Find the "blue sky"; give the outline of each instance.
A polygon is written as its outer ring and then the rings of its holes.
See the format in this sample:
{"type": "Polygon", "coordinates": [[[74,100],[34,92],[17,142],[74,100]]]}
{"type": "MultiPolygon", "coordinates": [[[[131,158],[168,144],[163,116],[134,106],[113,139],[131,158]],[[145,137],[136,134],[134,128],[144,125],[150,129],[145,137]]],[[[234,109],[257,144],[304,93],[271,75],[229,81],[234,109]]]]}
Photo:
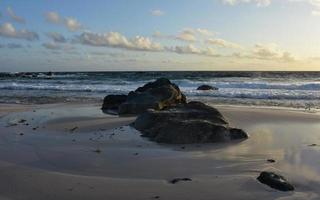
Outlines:
{"type": "Polygon", "coordinates": [[[198,0],[126,0],[54,0],[30,0],[26,1],[14,0],[0,0],[0,71],[49,71],[142,70],[320,70],[320,0],[198,0]]]}

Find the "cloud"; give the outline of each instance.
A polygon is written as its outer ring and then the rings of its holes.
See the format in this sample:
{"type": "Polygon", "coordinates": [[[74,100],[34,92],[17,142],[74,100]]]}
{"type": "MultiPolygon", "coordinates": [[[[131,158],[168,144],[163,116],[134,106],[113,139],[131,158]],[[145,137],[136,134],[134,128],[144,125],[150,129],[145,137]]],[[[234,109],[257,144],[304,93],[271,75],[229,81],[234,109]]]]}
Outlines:
{"type": "Polygon", "coordinates": [[[219,39],[213,39],[209,38],[211,39],[206,40],[206,43],[212,45],[224,48],[229,48],[238,49],[243,48],[238,44],[234,43],[226,41],[227,40],[219,39]]]}
{"type": "Polygon", "coordinates": [[[17,30],[16,30],[14,26],[10,23],[5,23],[0,25],[0,36],[9,38],[24,39],[29,41],[38,40],[39,38],[38,34],[34,32],[26,30],[27,29],[17,30]]]}
{"type": "Polygon", "coordinates": [[[67,41],[65,37],[61,34],[56,32],[48,32],[46,35],[50,38],[55,42],[60,43],[65,43],[67,41]]]}
{"type": "Polygon", "coordinates": [[[8,7],[7,10],[7,12],[10,18],[11,17],[15,22],[22,23],[26,23],[26,20],[23,18],[16,15],[14,11],[13,11],[11,7],[8,7]]]}
{"type": "Polygon", "coordinates": [[[53,42],[48,42],[50,43],[44,43],[41,45],[47,49],[54,50],[58,50],[62,49],[62,46],[59,45],[53,42]]]}
{"type": "Polygon", "coordinates": [[[153,37],[157,38],[164,39],[178,40],[186,42],[195,42],[198,40],[197,37],[202,37],[200,38],[213,36],[216,34],[206,29],[200,29],[202,28],[195,29],[191,28],[187,28],[175,35],[162,34],[161,32],[157,31],[153,34],[153,37]]]}
{"type": "Polygon", "coordinates": [[[13,43],[9,43],[5,45],[4,44],[0,44],[0,48],[7,48],[11,49],[22,48],[23,46],[24,45],[13,43]]]}
{"type": "Polygon", "coordinates": [[[66,27],[69,31],[74,32],[80,30],[82,27],[81,23],[76,19],[72,17],[62,17],[56,12],[51,12],[53,11],[49,12],[48,11],[45,15],[45,18],[47,22],[55,24],[60,24],[66,27]]]}
{"type": "Polygon", "coordinates": [[[117,32],[110,32],[102,34],[88,32],[84,32],[79,36],[77,36],[75,41],[85,45],[96,46],[106,47],[119,48],[130,50],[147,51],[161,51],[162,49],[161,45],[158,43],[153,42],[151,39],[145,37],[139,36],[137,36],[131,39],[127,39],[126,37],[121,34],[117,32]]]}
{"type": "Polygon", "coordinates": [[[57,24],[61,22],[61,20],[59,14],[55,12],[47,12],[45,15],[46,21],[48,22],[57,24]]]}
{"type": "Polygon", "coordinates": [[[190,29],[185,29],[185,30],[179,33],[175,38],[179,40],[190,42],[195,42],[196,40],[196,38],[194,30],[190,29]]]}
{"type": "Polygon", "coordinates": [[[8,45],[7,43],[7,48],[13,49],[22,48],[23,46],[24,45],[13,43],[9,43],[8,45]]]}
{"type": "MultiPolygon", "coordinates": [[[[272,0],[222,0],[222,2],[228,5],[234,6],[235,5],[243,3],[254,3],[259,7],[264,7],[269,6],[272,2],[272,0]]],[[[287,0],[287,2],[298,3],[296,2],[304,3],[308,4],[313,7],[313,10],[311,10],[311,15],[316,16],[320,16],[320,0],[287,0]]]]}
{"type": "Polygon", "coordinates": [[[162,16],[166,13],[165,12],[157,9],[158,10],[152,10],[150,11],[151,15],[156,16],[162,16]]]}
{"type": "Polygon", "coordinates": [[[192,54],[206,56],[211,56],[218,57],[219,55],[215,53],[214,49],[210,48],[210,47],[203,49],[198,48],[191,44],[184,46],[166,47],[165,48],[166,51],[171,52],[177,53],[180,54],[192,54]]]}
{"type": "Polygon", "coordinates": [[[71,17],[68,17],[64,19],[64,24],[68,29],[70,31],[74,32],[80,29],[82,26],[76,19],[71,17]]]}
{"type": "Polygon", "coordinates": [[[213,36],[216,34],[206,29],[203,29],[199,28],[195,30],[200,34],[204,36],[213,36]]]}
{"type": "Polygon", "coordinates": [[[241,53],[235,53],[232,55],[233,57],[242,58],[256,59],[263,60],[268,60],[286,62],[293,62],[297,60],[292,54],[287,51],[281,49],[278,45],[274,43],[267,44],[263,44],[257,43],[259,44],[255,44],[252,50],[250,50],[247,54],[241,53]]]}
{"type": "Polygon", "coordinates": [[[258,7],[262,7],[269,6],[271,4],[271,0],[222,0],[223,2],[224,3],[228,5],[232,5],[232,6],[242,3],[255,3],[258,7]]]}

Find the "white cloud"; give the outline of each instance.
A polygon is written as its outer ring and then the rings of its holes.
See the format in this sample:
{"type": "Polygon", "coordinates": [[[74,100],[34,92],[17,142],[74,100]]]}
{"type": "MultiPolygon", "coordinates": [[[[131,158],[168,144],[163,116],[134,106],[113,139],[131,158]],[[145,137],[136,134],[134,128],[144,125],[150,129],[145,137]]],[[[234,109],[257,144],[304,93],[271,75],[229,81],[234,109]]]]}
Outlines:
{"type": "Polygon", "coordinates": [[[196,29],[190,28],[189,28],[182,30],[182,31],[175,35],[162,34],[161,32],[157,31],[153,34],[153,37],[163,39],[167,39],[178,40],[188,42],[195,42],[198,40],[197,37],[203,38],[204,36],[205,38],[216,35],[215,34],[215,33],[210,31],[206,29],[202,29],[200,28],[196,29]]]}
{"type": "MultiPolygon", "coordinates": [[[[255,3],[258,7],[262,7],[269,6],[272,2],[272,0],[222,0],[222,2],[228,5],[234,6],[235,5],[242,3],[255,3]]],[[[316,16],[320,16],[320,0],[285,0],[288,2],[297,3],[297,2],[309,4],[311,7],[312,5],[311,15],[316,16]]]]}
{"type": "Polygon", "coordinates": [[[203,29],[199,28],[195,30],[200,34],[204,36],[209,36],[207,37],[212,36],[213,36],[216,34],[206,29],[203,29]]]}
{"type": "Polygon", "coordinates": [[[145,37],[139,36],[134,37],[136,38],[129,39],[117,32],[110,32],[102,34],[86,32],[81,34],[81,35],[77,37],[76,42],[78,42],[82,44],[94,46],[101,46],[117,48],[121,48],[129,50],[148,51],[161,51],[162,49],[161,45],[158,43],[153,42],[151,39],[145,37]]]}
{"type": "Polygon", "coordinates": [[[81,26],[82,26],[76,19],[71,17],[68,17],[64,19],[64,24],[68,29],[70,31],[74,32],[78,30],[80,30],[81,26]]]}
{"type": "Polygon", "coordinates": [[[61,22],[61,20],[59,14],[55,12],[47,12],[45,15],[46,21],[48,22],[57,24],[61,22]]]}
{"type": "Polygon", "coordinates": [[[194,30],[190,29],[185,29],[185,30],[179,33],[175,38],[179,40],[190,42],[195,42],[196,40],[196,38],[194,30]]]}
{"type": "Polygon", "coordinates": [[[19,23],[25,23],[26,22],[24,18],[17,16],[14,11],[13,11],[11,7],[7,7],[7,12],[10,17],[15,21],[19,23]]]}
{"type": "Polygon", "coordinates": [[[156,9],[157,10],[152,10],[150,11],[151,15],[156,16],[162,16],[166,13],[164,11],[156,9]]]}
{"type": "Polygon", "coordinates": [[[56,32],[48,32],[46,35],[50,38],[55,42],[60,43],[65,43],[67,41],[65,37],[61,34],[56,32]]]}
{"type": "Polygon", "coordinates": [[[206,40],[206,43],[212,45],[221,47],[226,48],[232,48],[236,49],[243,48],[240,45],[235,43],[226,41],[227,40],[219,39],[213,39],[209,38],[211,39],[206,40]]]}
{"type": "Polygon", "coordinates": [[[280,48],[278,44],[272,43],[266,44],[256,43],[252,49],[248,49],[245,51],[233,53],[230,57],[236,58],[239,59],[243,58],[246,59],[252,59],[269,61],[280,62],[284,62],[288,63],[290,62],[294,62],[298,60],[297,58],[287,51],[280,48]]]}
{"type": "Polygon", "coordinates": [[[80,30],[82,27],[81,23],[76,19],[72,17],[62,17],[56,12],[54,12],[50,11],[52,12],[47,12],[45,15],[46,21],[50,23],[56,24],[60,24],[65,26],[69,31],[74,32],[80,30]]]}
{"type": "Polygon", "coordinates": [[[223,2],[224,3],[229,5],[233,5],[231,6],[236,5],[242,3],[254,3],[258,6],[260,7],[269,6],[271,4],[271,0],[222,0],[223,2]]]}
{"type": "Polygon", "coordinates": [[[192,54],[204,56],[211,56],[218,57],[219,55],[215,53],[214,49],[210,48],[210,47],[203,49],[198,48],[191,44],[184,46],[166,47],[165,50],[169,52],[172,52],[180,54],[192,54]]]}
{"type": "Polygon", "coordinates": [[[4,37],[20,39],[24,39],[29,41],[38,40],[39,38],[38,34],[34,32],[26,30],[27,29],[17,30],[16,30],[14,26],[10,23],[5,23],[0,25],[0,36],[4,37]]]}

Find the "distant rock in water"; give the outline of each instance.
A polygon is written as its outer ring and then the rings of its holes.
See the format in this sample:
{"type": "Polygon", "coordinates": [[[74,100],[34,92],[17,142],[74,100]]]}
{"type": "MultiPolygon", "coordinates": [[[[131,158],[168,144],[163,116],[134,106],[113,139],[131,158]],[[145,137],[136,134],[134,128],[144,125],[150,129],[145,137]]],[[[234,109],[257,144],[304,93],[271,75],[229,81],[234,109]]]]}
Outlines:
{"type": "Polygon", "coordinates": [[[197,90],[219,90],[217,89],[219,88],[208,85],[202,85],[198,87],[197,90]]]}
{"type": "Polygon", "coordinates": [[[271,187],[272,188],[282,191],[293,191],[294,189],[294,188],[283,176],[276,174],[272,172],[268,172],[264,171],[265,172],[261,172],[261,173],[257,179],[258,180],[262,183],[267,185],[271,187]]]}
{"type": "Polygon", "coordinates": [[[182,103],[186,103],[186,98],[184,94],[183,95],[178,86],[172,83],[168,79],[164,78],[160,78],[153,82],[148,83],[141,87],[129,93],[126,101],[122,103],[119,107],[119,115],[128,114],[139,114],[144,112],[149,109],[160,110],[182,103]]]}
{"type": "Polygon", "coordinates": [[[109,95],[105,97],[103,102],[102,109],[103,110],[111,110],[117,112],[118,112],[118,110],[119,106],[127,100],[127,95],[109,95]]]}
{"type": "Polygon", "coordinates": [[[132,125],[143,134],[141,136],[147,137],[154,141],[161,143],[176,144],[208,143],[221,142],[225,142],[238,139],[244,139],[248,138],[247,133],[240,129],[231,128],[226,120],[218,110],[200,102],[190,102],[187,104],[181,104],[163,111],[158,111],[150,110],[140,115],[132,125]]]}

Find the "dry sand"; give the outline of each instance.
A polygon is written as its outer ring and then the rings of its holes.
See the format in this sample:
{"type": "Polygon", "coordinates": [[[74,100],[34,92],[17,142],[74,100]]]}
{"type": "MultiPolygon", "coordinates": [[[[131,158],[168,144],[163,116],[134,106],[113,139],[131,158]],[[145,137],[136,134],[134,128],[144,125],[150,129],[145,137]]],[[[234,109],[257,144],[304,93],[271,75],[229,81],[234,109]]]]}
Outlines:
{"type": "Polygon", "coordinates": [[[219,106],[218,107],[233,125],[244,129],[251,135],[247,141],[224,144],[188,145],[160,145],[149,141],[141,137],[137,131],[127,125],[134,121],[134,117],[121,118],[104,114],[99,110],[99,105],[85,105],[67,104],[34,106],[10,105],[1,104],[0,112],[0,199],[78,199],[136,200],[151,199],[198,200],[241,199],[245,200],[256,199],[320,199],[320,116],[316,113],[279,109],[219,106]],[[278,172],[291,181],[296,188],[295,192],[279,192],[259,183],[256,178],[262,170],[272,170],[278,172]],[[167,182],[174,178],[190,178],[193,180],[174,184],[167,182]],[[267,163],[268,158],[276,159],[276,163],[267,163]]]}

